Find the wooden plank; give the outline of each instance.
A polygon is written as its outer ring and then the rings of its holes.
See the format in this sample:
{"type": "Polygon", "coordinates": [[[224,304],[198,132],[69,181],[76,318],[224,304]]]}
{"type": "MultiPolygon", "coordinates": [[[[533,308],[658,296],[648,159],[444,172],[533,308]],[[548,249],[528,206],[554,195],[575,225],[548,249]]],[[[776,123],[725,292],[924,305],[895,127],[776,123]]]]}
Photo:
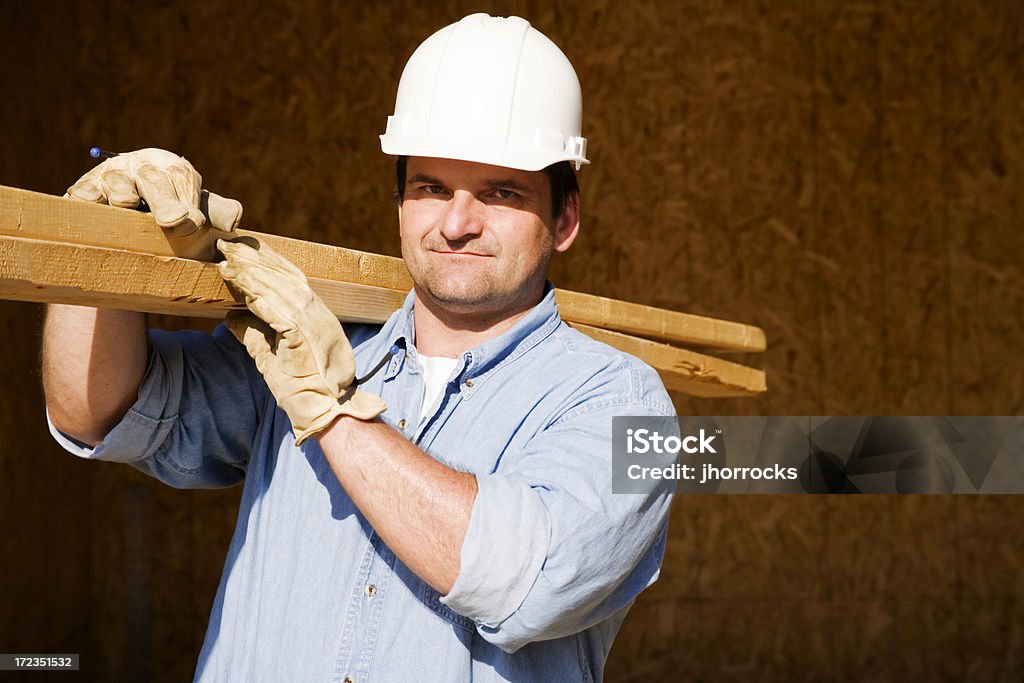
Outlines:
{"type": "MultiPolygon", "coordinates": [[[[138,211],[76,201],[20,189],[0,186],[0,235],[31,238],[165,256],[176,256],[173,247],[150,215],[138,211]]],[[[246,230],[239,230],[234,233],[214,231],[216,235],[230,239],[240,236],[252,236],[265,243],[300,267],[308,276],[406,291],[412,289],[412,282],[401,259],[246,230]]]]}
{"type": "Polygon", "coordinates": [[[764,351],[766,347],[765,334],[761,328],[736,322],[726,321],[560,289],[555,292],[560,314],[567,321],[602,328],[611,329],[628,334],[663,341],[710,348],[726,351],[764,351]]]}
{"type": "MultiPolygon", "coordinates": [[[[0,235],[38,239],[146,253],[161,256],[175,256],[173,248],[151,216],[136,211],[80,202],[14,188],[0,186],[0,235]]],[[[557,294],[561,315],[566,321],[613,329],[634,335],[728,351],[760,351],[765,349],[765,333],[758,327],[672,311],[558,289],[557,294]]],[[[252,236],[264,242],[300,267],[310,277],[408,292],[413,284],[402,259],[240,229],[236,234],[252,236]]]]}
{"type": "MultiPolygon", "coordinates": [[[[0,236],[0,298],[47,303],[63,303],[195,317],[222,318],[229,309],[245,309],[244,303],[236,299],[219,274],[216,265],[193,260],[42,240],[0,236]]],[[[309,277],[311,286],[339,318],[347,322],[381,323],[403,303],[405,294],[396,290],[309,277]]]]}
{"type": "Polygon", "coordinates": [[[577,323],[571,323],[573,327],[597,340],[637,357],[657,369],[667,389],[701,397],[715,398],[748,396],[766,391],[766,379],[764,371],[669,345],[577,323]]]}
{"type": "MultiPolygon", "coordinates": [[[[230,309],[245,309],[221,278],[215,265],[187,259],[32,239],[0,236],[0,298],[39,302],[64,303],[200,317],[221,317],[230,309]]],[[[659,371],[670,388],[702,396],[727,396],[742,395],[764,390],[763,372],[658,343],[586,326],[579,327],[588,334],[645,360],[659,371]]],[[[335,314],[344,321],[381,323],[402,304],[405,294],[396,290],[310,277],[311,286],[335,314]]]]}

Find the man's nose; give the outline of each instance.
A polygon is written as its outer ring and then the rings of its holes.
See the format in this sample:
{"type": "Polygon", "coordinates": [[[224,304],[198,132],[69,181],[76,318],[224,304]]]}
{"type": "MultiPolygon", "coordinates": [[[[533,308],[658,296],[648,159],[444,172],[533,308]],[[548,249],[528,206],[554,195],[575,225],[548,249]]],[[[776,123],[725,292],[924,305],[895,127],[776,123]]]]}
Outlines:
{"type": "Polygon", "coordinates": [[[444,238],[450,241],[459,241],[472,236],[479,235],[482,231],[484,220],[482,211],[485,206],[469,191],[457,190],[448,203],[442,223],[440,232],[444,238]]]}

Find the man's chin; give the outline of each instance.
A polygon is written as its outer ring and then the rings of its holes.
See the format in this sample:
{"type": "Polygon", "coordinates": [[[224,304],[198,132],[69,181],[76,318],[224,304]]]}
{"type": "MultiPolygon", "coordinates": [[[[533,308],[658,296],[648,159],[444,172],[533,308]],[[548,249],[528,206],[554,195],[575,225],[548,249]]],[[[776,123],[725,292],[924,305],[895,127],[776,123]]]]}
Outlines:
{"type": "Polygon", "coordinates": [[[491,308],[501,298],[491,292],[464,290],[429,290],[430,297],[447,308],[467,312],[474,310],[491,308]]]}
{"type": "Polygon", "coordinates": [[[493,284],[482,279],[478,279],[471,282],[457,282],[447,281],[443,283],[425,283],[418,286],[421,295],[425,294],[438,306],[452,313],[464,314],[481,313],[488,313],[507,305],[514,296],[507,292],[498,290],[493,284]]]}

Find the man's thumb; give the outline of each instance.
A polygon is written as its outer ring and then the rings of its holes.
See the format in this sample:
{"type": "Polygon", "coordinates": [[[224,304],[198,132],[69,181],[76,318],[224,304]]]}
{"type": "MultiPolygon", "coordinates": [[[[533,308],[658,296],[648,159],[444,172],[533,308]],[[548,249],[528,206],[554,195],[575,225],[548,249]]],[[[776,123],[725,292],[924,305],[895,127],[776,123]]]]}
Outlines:
{"type": "Polygon", "coordinates": [[[207,224],[222,231],[233,231],[239,226],[243,211],[241,203],[236,200],[223,197],[214,193],[202,190],[200,200],[200,209],[207,219],[207,224]]]}

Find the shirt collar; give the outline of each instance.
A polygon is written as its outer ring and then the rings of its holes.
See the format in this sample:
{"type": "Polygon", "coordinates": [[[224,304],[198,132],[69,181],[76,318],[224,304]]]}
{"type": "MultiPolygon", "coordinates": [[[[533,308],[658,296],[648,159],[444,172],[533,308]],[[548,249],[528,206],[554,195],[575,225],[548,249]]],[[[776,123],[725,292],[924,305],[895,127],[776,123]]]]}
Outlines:
{"type": "MultiPolygon", "coordinates": [[[[561,322],[557,308],[552,284],[547,281],[541,301],[531,309],[513,327],[496,337],[468,350],[462,354],[463,367],[461,373],[465,379],[479,377],[522,355],[553,332],[561,322]]],[[[396,346],[415,359],[414,294],[411,290],[401,309],[391,316],[380,332],[391,346],[396,346]]],[[[401,363],[397,357],[389,366],[386,376],[391,377],[398,372],[401,363]]]]}

